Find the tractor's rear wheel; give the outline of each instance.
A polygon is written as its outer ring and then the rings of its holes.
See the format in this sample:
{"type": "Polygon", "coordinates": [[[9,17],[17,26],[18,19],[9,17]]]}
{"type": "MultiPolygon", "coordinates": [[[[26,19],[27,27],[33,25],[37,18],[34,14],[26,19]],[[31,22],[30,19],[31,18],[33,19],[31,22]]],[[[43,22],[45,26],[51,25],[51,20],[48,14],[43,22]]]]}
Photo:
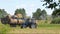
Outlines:
{"type": "Polygon", "coordinates": [[[26,25],[21,25],[21,28],[26,28],[26,25]]]}
{"type": "Polygon", "coordinates": [[[32,24],[31,23],[30,28],[37,28],[37,25],[36,24],[32,24]]]}

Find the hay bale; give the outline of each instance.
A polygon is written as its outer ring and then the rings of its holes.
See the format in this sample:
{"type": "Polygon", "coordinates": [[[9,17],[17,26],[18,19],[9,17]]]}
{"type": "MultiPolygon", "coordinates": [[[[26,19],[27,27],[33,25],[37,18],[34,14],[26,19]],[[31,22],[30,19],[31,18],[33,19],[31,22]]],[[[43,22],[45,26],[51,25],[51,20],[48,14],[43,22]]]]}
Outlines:
{"type": "Polygon", "coordinates": [[[25,21],[21,19],[18,20],[20,25],[20,23],[22,23],[26,22],[25,21]]]}
{"type": "Polygon", "coordinates": [[[10,19],[10,23],[14,23],[19,24],[24,23],[24,20],[20,19],[19,20],[15,19],[10,19]]]}
{"type": "Polygon", "coordinates": [[[17,23],[17,19],[10,19],[10,23],[17,23]]]}
{"type": "Polygon", "coordinates": [[[21,14],[16,14],[17,18],[23,18],[23,15],[21,14]]]}

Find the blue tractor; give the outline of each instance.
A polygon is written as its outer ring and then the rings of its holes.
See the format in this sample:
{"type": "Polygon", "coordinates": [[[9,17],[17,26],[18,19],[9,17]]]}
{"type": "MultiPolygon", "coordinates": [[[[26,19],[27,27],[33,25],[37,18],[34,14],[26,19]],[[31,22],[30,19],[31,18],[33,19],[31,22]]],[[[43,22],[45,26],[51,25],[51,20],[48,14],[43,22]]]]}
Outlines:
{"type": "Polygon", "coordinates": [[[24,21],[26,22],[21,24],[21,28],[28,28],[26,27],[33,28],[37,28],[36,20],[32,18],[33,19],[29,19],[29,18],[24,21]]]}

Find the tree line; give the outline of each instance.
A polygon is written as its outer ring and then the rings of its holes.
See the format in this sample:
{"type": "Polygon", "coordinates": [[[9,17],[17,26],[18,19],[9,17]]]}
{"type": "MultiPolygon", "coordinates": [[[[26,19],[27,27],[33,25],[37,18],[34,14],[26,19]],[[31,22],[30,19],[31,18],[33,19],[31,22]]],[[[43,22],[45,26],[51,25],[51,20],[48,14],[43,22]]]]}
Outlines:
{"type": "MultiPolygon", "coordinates": [[[[33,13],[32,18],[39,19],[45,19],[46,21],[47,17],[47,13],[46,10],[43,9],[42,11],[40,8],[36,8],[38,9],[33,13]]],[[[19,13],[23,15],[24,18],[26,16],[26,12],[24,8],[21,9],[16,9],[14,15],[19,14],[19,13]]],[[[6,9],[0,9],[0,18],[2,18],[7,15],[9,14],[4,10],[6,9]]],[[[59,14],[60,16],[60,7],[59,9],[55,9],[52,14],[53,18],[54,17],[56,16],[57,18],[59,14]]]]}

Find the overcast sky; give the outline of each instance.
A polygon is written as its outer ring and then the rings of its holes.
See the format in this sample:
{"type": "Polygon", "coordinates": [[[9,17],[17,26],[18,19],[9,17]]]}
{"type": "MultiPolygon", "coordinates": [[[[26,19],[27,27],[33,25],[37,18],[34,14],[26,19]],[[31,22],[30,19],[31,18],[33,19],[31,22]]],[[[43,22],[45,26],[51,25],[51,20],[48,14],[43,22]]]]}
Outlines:
{"type": "MultiPolygon", "coordinates": [[[[32,12],[35,12],[37,8],[44,9],[46,8],[42,6],[43,3],[39,1],[41,0],[0,0],[0,7],[1,9],[5,9],[7,12],[8,13],[12,15],[14,14],[14,11],[18,8],[24,8],[25,9],[28,16],[32,16],[32,12]]],[[[52,12],[52,10],[50,9],[46,9],[47,12],[50,16],[52,12]]]]}

